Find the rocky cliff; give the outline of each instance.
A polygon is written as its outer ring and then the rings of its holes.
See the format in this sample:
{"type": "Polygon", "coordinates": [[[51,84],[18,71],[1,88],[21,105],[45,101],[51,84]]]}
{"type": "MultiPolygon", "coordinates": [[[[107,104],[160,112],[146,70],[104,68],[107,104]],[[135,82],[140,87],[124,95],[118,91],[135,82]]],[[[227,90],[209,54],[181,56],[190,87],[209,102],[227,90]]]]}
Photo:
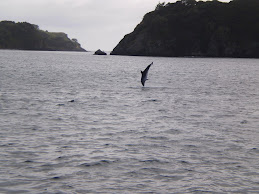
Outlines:
{"type": "Polygon", "coordinates": [[[216,0],[203,2],[201,1],[197,2],[194,0],[182,0],[175,3],[159,3],[155,10],[145,15],[141,23],[137,25],[133,32],[125,36],[113,50],[110,54],[115,55],[126,55],[149,56],[171,56],[175,57],[190,56],[219,57],[252,57],[259,58],[259,0],[234,0],[228,3],[223,3],[216,0]]]}
{"type": "Polygon", "coordinates": [[[40,30],[38,26],[25,22],[20,22],[16,23],[11,21],[2,21],[0,24],[0,49],[10,49],[33,50],[37,50],[60,51],[85,51],[75,39],[70,40],[66,34],[62,32],[58,33],[51,32],[45,31],[40,30]]]}

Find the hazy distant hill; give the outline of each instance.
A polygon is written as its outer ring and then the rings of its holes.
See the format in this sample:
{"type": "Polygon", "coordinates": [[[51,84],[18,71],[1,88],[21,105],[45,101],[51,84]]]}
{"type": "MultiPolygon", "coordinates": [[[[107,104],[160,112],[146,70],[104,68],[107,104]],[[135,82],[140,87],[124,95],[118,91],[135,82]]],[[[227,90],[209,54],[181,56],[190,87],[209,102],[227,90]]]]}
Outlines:
{"type": "Polygon", "coordinates": [[[125,36],[114,49],[110,54],[119,55],[134,55],[157,56],[198,56],[221,57],[259,57],[259,0],[234,0],[228,3],[222,3],[216,0],[203,2],[201,1],[197,2],[194,0],[182,0],[175,3],[170,3],[166,4],[162,3],[158,4],[155,10],[145,15],[141,23],[135,28],[133,32],[125,36]]]}
{"type": "Polygon", "coordinates": [[[58,33],[44,31],[40,30],[38,26],[25,22],[20,22],[16,23],[11,21],[2,21],[0,24],[0,49],[10,49],[33,50],[38,50],[61,51],[85,51],[75,39],[70,40],[66,34],[62,32],[58,33]]]}

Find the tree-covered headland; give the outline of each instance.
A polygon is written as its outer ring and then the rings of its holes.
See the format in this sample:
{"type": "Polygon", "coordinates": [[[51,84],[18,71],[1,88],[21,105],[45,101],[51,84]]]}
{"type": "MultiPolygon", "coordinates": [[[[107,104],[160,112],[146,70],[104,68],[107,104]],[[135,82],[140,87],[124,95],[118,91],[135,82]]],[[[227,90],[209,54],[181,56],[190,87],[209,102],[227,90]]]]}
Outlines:
{"type": "Polygon", "coordinates": [[[0,21],[0,49],[9,49],[32,50],[37,50],[60,51],[85,51],[80,45],[76,39],[70,40],[66,34],[62,32],[57,33],[40,30],[38,26],[36,25],[25,22],[20,22],[16,23],[12,21],[0,21]]]}
{"type": "Polygon", "coordinates": [[[259,57],[259,0],[233,0],[228,3],[224,3],[216,0],[208,1],[182,0],[175,3],[159,3],[155,10],[145,15],[141,23],[137,25],[133,32],[125,36],[114,49],[111,54],[118,55],[133,55],[156,56],[194,56],[217,57],[259,57]]]}

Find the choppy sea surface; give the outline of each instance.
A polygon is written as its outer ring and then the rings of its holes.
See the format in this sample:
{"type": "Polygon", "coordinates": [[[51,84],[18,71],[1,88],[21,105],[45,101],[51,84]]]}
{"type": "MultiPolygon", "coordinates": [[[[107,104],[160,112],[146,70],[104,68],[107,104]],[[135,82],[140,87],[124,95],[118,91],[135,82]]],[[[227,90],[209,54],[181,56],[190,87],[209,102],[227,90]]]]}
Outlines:
{"type": "Polygon", "coordinates": [[[187,58],[140,57],[118,56],[95,56],[91,53],[19,51],[0,50],[0,193],[210,193],[259,193],[259,59],[187,58]],[[149,79],[143,88],[140,82],[141,70],[154,61],[149,72],[149,79]]]}

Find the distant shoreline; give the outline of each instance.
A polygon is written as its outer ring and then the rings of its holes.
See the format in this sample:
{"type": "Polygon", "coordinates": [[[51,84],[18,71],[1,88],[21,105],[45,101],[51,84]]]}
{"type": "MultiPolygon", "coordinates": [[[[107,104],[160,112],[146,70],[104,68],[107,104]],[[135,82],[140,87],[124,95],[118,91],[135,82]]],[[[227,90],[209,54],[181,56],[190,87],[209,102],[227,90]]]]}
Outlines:
{"type": "Polygon", "coordinates": [[[7,50],[12,51],[41,51],[45,52],[43,51],[50,52],[79,52],[83,53],[88,52],[94,52],[92,51],[85,51],[87,50],[83,51],[78,51],[70,50],[72,51],[68,50],[33,50],[19,49],[4,49],[0,48],[0,51],[4,50],[9,51],[7,50]]]}
{"type": "Polygon", "coordinates": [[[18,22],[16,23],[12,21],[0,21],[0,49],[7,49],[26,50],[30,50],[53,51],[71,51],[86,52],[85,48],[82,48],[77,39],[74,38],[70,39],[66,33],[62,32],[51,32],[40,30],[38,25],[32,24],[25,22],[18,22]]]}
{"type": "MultiPolygon", "coordinates": [[[[200,56],[167,56],[152,56],[134,55],[110,55],[110,52],[112,51],[106,51],[107,53],[107,55],[97,55],[97,57],[103,56],[107,57],[112,56],[119,56],[136,57],[147,57],[164,58],[195,58],[200,59],[198,58],[210,59],[208,58],[215,59],[257,59],[259,58],[247,57],[218,57],[200,56]]],[[[13,49],[0,49],[0,51],[33,51],[38,52],[36,51],[49,52],[73,52],[94,54],[95,51],[60,51],[54,50],[56,51],[50,50],[31,50],[13,49]]]]}

